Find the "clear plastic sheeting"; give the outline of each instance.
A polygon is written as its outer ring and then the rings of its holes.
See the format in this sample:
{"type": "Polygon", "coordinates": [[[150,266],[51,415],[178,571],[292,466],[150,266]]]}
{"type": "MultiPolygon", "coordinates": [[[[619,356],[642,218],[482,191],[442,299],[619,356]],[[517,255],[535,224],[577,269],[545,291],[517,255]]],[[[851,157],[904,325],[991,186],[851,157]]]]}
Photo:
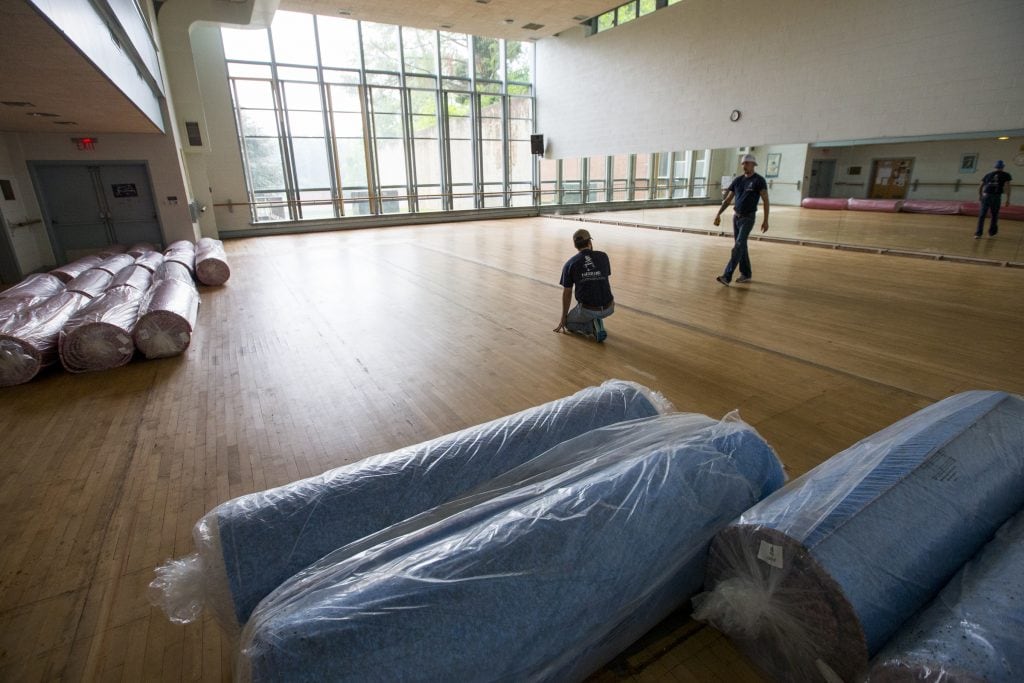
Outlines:
{"type": "Polygon", "coordinates": [[[182,240],[170,244],[164,253],[165,261],[179,263],[187,269],[191,277],[194,273],[196,256],[196,248],[194,244],[186,240],[182,240]]]}
{"type": "Polygon", "coordinates": [[[195,275],[197,280],[204,285],[215,286],[223,285],[230,278],[230,269],[227,262],[226,254],[222,241],[209,238],[202,238],[196,243],[195,264],[195,275]]]}
{"type": "Polygon", "coordinates": [[[103,258],[97,255],[91,255],[76,260],[70,263],[51,270],[50,274],[54,275],[66,283],[69,282],[88,270],[94,268],[103,262],[103,258]]]}
{"type": "Polygon", "coordinates": [[[131,335],[138,317],[139,306],[144,293],[129,285],[114,286],[81,309],[64,325],[59,338],[59,353],[62,364],[66,370],[76,373],[111,369],[125,365],[131,361],[135,350],[131,335]]]}
{"type": "Polygon", "coordinates": [[[851,198],[847,200],[847,206],[848,210],[896,213],[900,211],[903,205],[904,200],[894,199],[867,199],[851,198]]]}
{"type": "Polygon", "coordinates": [[[148,269],[140,265],[131,265],[120,271],[112,280],[108,288],[112,288],[120,286],[130,286],[142,292],[147,291],[152,283],[152,272],[148,269]]]}
{"type": "Polygon", "coordinates": [[[1024,506],[1024,399],[1003,392],[977,391],[955,395],[908,417],[831,458],[748,511],[716,537],[709,556],[707,585],[711,592],[695,597],[696,617],[708,621],[730,636],[759,667],[780,681],[813,681],[827,672],[852,681],[905,620],[926,604],[1011,515],[1024,506]]]}
{"type": "MultiPolygon", "coordinates": [[[[145,297],[140,307],[138,320],[133,335],[136,348],[149,359],[169,357],[181,354],[188,348],[197,318],[200,301],[199,295],[190,277],[188,283],[172,278],[156,281],[145,297]]],[[[181,268],[180,264],[173,264],[181,268]]]]}
{"type": "Polygon", "coordinates": [[[180,262],[171,260],[167,260],[154,271],[153,283],[157,283],[169,279],[173,279],[190,285],[194,285],[194,281],[191,270],[180,262]]]}
{"type": "Polygon", "coordinates": [[[455,498],[543,453],[558,443],[608,424],[656,415],[672,408],[662,397],[635,383],[612,380],[564,398],[418,445],[379,455],[274,489],[243,496],[220,505],[198,521],[193,534],[201,570],[184,573],[178,581],[172,572],[166,572],[153,599],[169,614],[197,613],[203,606],[181,607],[179,597],[200,594],[229,633],[245,622],[258,602],[292,575],[336,549],[455,498]],[[204,590],[186,584],[201,576],[204,590]]]}
{"type": "Polygon", "coordinates": [[[135,265],[142,267],[153,273],[164,261],[164,256],[161,252],[155,251],[149,251],[138,256],[135,261],[135,265]]]}
{"type": "Polygon", "coordinates": [[[105,291],[113,279],[113,275],[105,269],[93,268],[82,273],[66,284],[67,291],[82,294],[91,299],[97,297],[105,291]]]}
{"type": "Polygon", "coordinates": [[[876,658],[866,680],[871,683],[889,683],[898,681],[1016,683],[1024,682],[1024,510],[1005,524],[979,554],[963,567],[931,604],[904,625],[876,658]]]}
{"type": "Polygon", "coordinates": [[[7,289],[0,291],[0,299],[26,298],[33,299],[43,299],[61,293],[65,290],[65,282],[55,275],[43,273],[37,273],[28,276],[20,282],[7,289]]]}
{"type": "Polygon", "coordinates": [[[720,422],[698,415],[674,414],[605,426],[561,444],[464,499],[380,534],[385,540],[357,552],[341,548],[290,579],[261,603],[243,632],[239,677],[259,681],[440,681],[581,681],[685,602],[701,586],[710,538],[742,511],[783,484],[783,468],[768,445],[750,428],[736,419],[720,422]]]}
{"type": "Polygon", "coordinates": [[[96,268],[108,272],[114,277],[122,270],[134,264],[136,257],[130,254],[124,253],[120,253],[109,257],[103,260],[96,268]]]}
{"type": "Polygon", "coordinates": [[[0,323],[0,386],[10,386],[27,382],[34,378],[41,369],[57,361],[58,337],[63,324],[89,299],[82,294],[71,292],[65,292],[49,298],[36,305],[22,311],[0,323]]]}

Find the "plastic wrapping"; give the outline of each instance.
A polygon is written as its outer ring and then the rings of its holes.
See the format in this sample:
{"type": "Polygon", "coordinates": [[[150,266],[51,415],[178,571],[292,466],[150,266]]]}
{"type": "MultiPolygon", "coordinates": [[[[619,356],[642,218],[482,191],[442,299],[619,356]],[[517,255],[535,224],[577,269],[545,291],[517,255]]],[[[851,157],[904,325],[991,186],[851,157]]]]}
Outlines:
{"type": "Polygon", "coordinates": [[[185,575],[177,582],[171,574],[153,598],[169,614],[188,612],[177,605],[177,596],[201,593],[185,583],[201,575],[206,603],[229,633],[245,622],[256,604],[286,579],[333,550],[462,495],[485,482],[533,458],[566,439],[609,424],[655,415],[672,409],[662,397],[635,383],[612,380],[564,398],[418,445],[379,455],[274,489],[246,495],[220,505],[199,520],[192,534],[203,570],[185,575]]]}
{"type": "Polygon", "coordinates": [[[127,246],[117,243],[115,244],[111,244],[106,246],[103,251],[99,252],[97,255],[101,257],[101,261],[107,259],[115,255],[124,254],[127,250],[127,246]]]}
{"type": "Polygon", "coordinates": [[[196,243],[195,264],[194,268],[196,279],[204,285],[217,286],[225,284],[230,276],[230,269],[227,262],[226,254],[222,241],[209,238],[202,238],[196,243]]]}
{"type": "Polygon", "coordinates": [[[91,299],[103,293],[110,284],[113,279],[113,275],[106,270],[94,268],[85,271],[67,283],[66,290],[70,292],[80,293],[91,299]]]}
{"type": "Polygon", "coordinates": [[[67,291],[44,300],[38,304],[22,311],[0,323],[0,386],[10,386],[30,381],[43,368],[56,362],[59,333],[64,324],[89,298],[81,294],[67,291]]]}
{"type": "Polygon", "coordinates": [[[851,198],[847,200],[847,208],[850,210],[861,211],[882,212],[895,213],[900,211],[903,204],[903,200],[893,199],[865,199],[851,198]]]}
{"type": "Polygon", "coordinates": [[[66,284],[58,277],[51,274],[37,273],[28,276],[20,282],[7,289],[0,291],[0,299],[15,298],[44,299],[63,292],[66,284]]]}
{"type": "Polygon", "coordinates": [[[191,270],[180,262],[171,260],[167,260],[155,270],[153,279],[154,283],[169,279],[173,279],[190,285],[194,285],[194,281],[191,270]]]}
{"type": "Polygon", "coordinates": [[[129,285],[121,285],[112,287],[78,311],[64,326],[59,337],[59,353],[62,365],[69,371],[76,373],[111,369],[125,365],[131,361],[135,350],[132,340],[132,332],[138,317],[139,305],[145,293],[129,285]]]}
{"type": "Polygon", "coordinates": [[[104,259],[97,255],[93,255],[84,257],[54,269],[49,272],[66,283],[67,283],[86,271],[99,265],[104,259]]]}
{"type": "Polygon", "coordinates": [[[386,540],[353,554],[349,548],[332,553],[286,582],[260,604],[243,632],[240,673],[255,680],[323,681],[399,680],[404,681],[580,681],[663,619],[701,587],[709,539],[736,515],[784,483],[782,468],[771,449],[753,430],[738,420],[716,421],[699,415],[675,414],[610,425],[564,442],[463,500],[383,533],[386,540]]]}
{"type": "Polygon", "coordinates": [[[136,258],[137,258],[147,253],[158,252],[157,248],[154,244],[147,242],[137,242],[128,247],[124,252],[136,258]]]}
{"type": "Polygon", "coordinates": [[[152,273],[156,271],[159,266],[163,264],[164,260],[164,256],[161,252],[155,251],[150,251],[142,254],[136,258],[135,265],[145,268],[152,273]]]}
{"type": "Polygon", "coordinates": [[[96,268],[108,272],[114,277],[122,270],[134,264],[135,260],[135,256],[125,253],[111,256],[103,260],[96,268]]]}
{"type": "Polygon", "coordinates": [[[191,242],[184,240],[175,242],[168,246],[164,253],[166,261],[179,263],[187,269],[191,277],[195,272],[196,246],[191,242]]]}
{"type": "Polygon", "coordinates": [[[853,680],[905,619],[921,608],[1024,502],[1024,399],[1001,392],[977,391],[960,394],[923,409],[831,458],[745,513],[716,537],[709,558],[707,585],[711,591],[695,599],[697,618],[708,620],[731,637],[756,664],[778,680],[819,681],[823,671],[833,671],[843,680],[853,680]]]}
{"type": "Polygon", "coordinates": [[[133,287],[141,292],[147,291],[151,285],[153,277],[151,271],[143,266],[139,265],[131,265],[120,271],[112,280],[107,289],[124,285],[133,287]]]}
{"type": "Polygon", "coordinates": [[[806,208],[824,210],[844,210],[848,208],[847,199],[843,198],[818,198],[806,197],[801,202],[801,207],[806,208]]]}
{"type": "Polygon", "coordinates": [[[954,200],[905,200],[901,207],[901,211],[909,213],[942,214],[940,215],[959,215],[961,202],[954,200]]]}
{"type": "Polygon", "coordinates": [[[133,334],[135,345],[148,359],[168,357],[181,354],[188,348],[197,318],[200,298],[190,276],[187,283],[174,278],[158,280],[145,296],[139,310],[139,319],[133,334]]]}
{"type": "Polygon", "coordinates": [[[1007,522],[977,556],[964,566],[928,607],[904,625],[877,657],[867,678],[870,683],[889,683],[899,681],[925,681],[932,683],[972,682],[983,683],[1019,683],[1024,680],[1024,510],[1007,522]]]}

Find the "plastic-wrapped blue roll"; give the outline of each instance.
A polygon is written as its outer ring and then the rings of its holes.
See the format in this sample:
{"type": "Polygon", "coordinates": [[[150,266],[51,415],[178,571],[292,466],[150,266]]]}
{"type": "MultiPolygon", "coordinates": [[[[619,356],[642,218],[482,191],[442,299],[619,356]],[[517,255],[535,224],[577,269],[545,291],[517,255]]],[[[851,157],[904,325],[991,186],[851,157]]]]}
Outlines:
{"type": "Polygon", "coordinates": [[[886,683],[898,681],[917,681],[933,683],[1019,683],[1024,680],[1024,510],[1005,524],[981,552],[965,565],[929,606],[902,627],[876,658],[868,678],[871,683],[886,683]]]}
{"type": "Polygon", "coordinates": [[[333,550],[448,501],[533,458],[566,439],[609,424],[650,416],[671,410],[670,404],[654,392],[634,383],[612,380],[564,398],[418,445],[379,455],[274,489],[243,496],[218,506],[198,521],[193,534],[198,553],[158,567],[150,597],[167,612],[172,621],[187,622],[195,619],[204,605],[210,606],[228,632],[245,623],[256,604],[285,580],[333,550]]]}
{"type": "Polygon", "coordinates": [[[673,414],[604,427],[561,444],[464,499],[380,534],[376,546],[363,542],[328,555],[285,583],[260,604],[243,632],[239,673],[256,681],[581,681],[686,601],[702,585],[708,545],[715,532],[784,482],[783,468],[769,446],[750,427],[734,418],[721,422],[699,415],[673,414]]]}
{"type": "Polygon", "coordinates": [[[828,460],[750,510],[716,537],[709,559],[707,585],[710,592],[695,599],[697,618],[708,620],[731,637],[757,665],[778,680],[811,681],[832,673],[851,681],[905,620],[925,605],[1008,518],[1024,505],[1024,399],[1003,392],[975,391],[956,395],[919,411],[828,460]]]}

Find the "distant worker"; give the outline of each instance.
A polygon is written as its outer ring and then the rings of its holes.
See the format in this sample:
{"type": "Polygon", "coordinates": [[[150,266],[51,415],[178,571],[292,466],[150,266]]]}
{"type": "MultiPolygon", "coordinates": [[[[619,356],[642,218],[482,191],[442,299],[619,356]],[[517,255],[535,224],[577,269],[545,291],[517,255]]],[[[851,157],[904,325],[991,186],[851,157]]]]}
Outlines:
{"type": "Polygon", "coordinates": [[[608,337],[602,319],[614,313],[614,301],[609,282],[611,272],[609,258],[604,252],[594,250],[590,233],[583,228],[573,233],[573,242],[578,252],[566,262],[562,270],[560,283],[563,287],[562,300],[562,313],[560,322],[553,332],[569,331],[593,337],[600,343],[608,337]],[[574,287],[577,305],[569,311],[574,287]]]}
{"type": "Polygon", "coordinates": [[[757,163],[754,155],[746,154],[742,160],[743,175],[736,177],[729,186],[721,206],[714,220],[714,226],[720,226],[720,217],[734,197],[735,199],[733,223],[735,243],[728,263],[722,275],[715,279],[722,284],[728,286],[732,280],[734,271],[739,267],[740,273],[737,283],[749,282],[752,278],[752,272],[748,249],[748,238],[754,227],[759,198],[764,200],[764,217],[761,227],[761,233],[767,232],[769,228],[769,202],[766,179],[753,171],[757,163]]]}
{"type": "Polygon", "coordinates": [[[983,177],[979,187],[979,196],[980,208],[978,221],[974,238],[978,239],[982,237],[986,215],[991,211],[991,220],[988,233],[990,237],[995,237],[998,232],[998,219],[1002,195],[1005,189],[1006,197],[1006,206],[1010,205],[1010,183],[1013,177],[1004,171],[1005,163],[999,159],[994,166],[994,170],[983,177]]]}

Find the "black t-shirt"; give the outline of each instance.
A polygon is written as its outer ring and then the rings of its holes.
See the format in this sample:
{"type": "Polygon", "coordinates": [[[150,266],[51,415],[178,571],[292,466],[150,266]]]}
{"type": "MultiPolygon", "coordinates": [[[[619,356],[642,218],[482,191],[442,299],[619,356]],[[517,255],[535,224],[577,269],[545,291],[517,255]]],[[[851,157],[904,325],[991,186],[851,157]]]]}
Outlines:
{"type": "Polygon", "coordinates": [[[982,180],[982,194],[999,195],[1003,194],[1005,183],[1012,181],[1012,175],[1001,170],[996,170],[985,175],[982,180]]]}
{"type": "Polygon", "coordinates": [[[608,256],[604,252],[587,249],[579,252],[567,261],[563,268],[560,283],[564,287],[575,287],[575,299],[586,306],[597,307],[605,307],[612,303],[613,298],[609,282],[611,271],[608,256]]]}
{"type": "Polygon", "coordinates": [[[755,172],[752,176],[741,175],[736,177],[727,189],[735,194],[735,212],[745,216],[756,212],[760,197],[760,191],[767,191],[767,184],[764,178],[755,172]]]}

